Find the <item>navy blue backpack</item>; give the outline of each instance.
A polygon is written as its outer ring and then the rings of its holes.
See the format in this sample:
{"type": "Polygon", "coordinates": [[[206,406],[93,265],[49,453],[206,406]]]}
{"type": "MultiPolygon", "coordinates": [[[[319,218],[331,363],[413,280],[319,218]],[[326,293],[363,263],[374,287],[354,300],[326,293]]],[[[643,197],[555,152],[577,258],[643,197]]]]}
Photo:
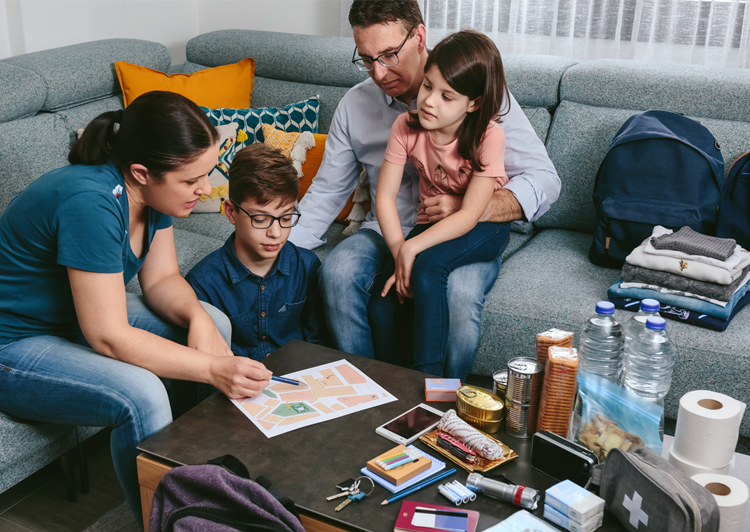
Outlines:
{"type": "Polygon", "coordinates": [[[724,238],[732,238],[745,249],[750,249],[750,151],[738,158],[731,166],[724,184],[724,188],[718,218],[716,236],[724,238]]]}
{"type": "Polygon", "coordinates": [[[719,144],[707,128],[696,121],[678,114],[664,111],[651,110],[630,116],[615,136],[597,174],[593,195],[597,221],[589,256],[590,262],[604,267],[621,268],[627,256],[651,234],[655,224],[675,230],[687,225],[699,233],[715,235],[718,208],[721,198],[724,164],[719,144]]]}

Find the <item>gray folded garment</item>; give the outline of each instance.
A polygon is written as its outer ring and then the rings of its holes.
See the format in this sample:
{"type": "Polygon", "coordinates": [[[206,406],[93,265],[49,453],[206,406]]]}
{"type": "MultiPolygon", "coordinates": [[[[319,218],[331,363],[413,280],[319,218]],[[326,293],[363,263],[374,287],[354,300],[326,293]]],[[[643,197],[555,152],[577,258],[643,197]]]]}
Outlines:
{"type": "Polygon", "coordinates": [[[673,233],[650,238],[652,245],[657,249],[667,249],[677,251],[691,255],[696,255],[708,257],[723,261],[725,261],[733,254],[737,244],[734,239],[728,239],[709,236],[697,232],[686,226],[673,233]]]}
{"type": "Polygon", "coordinates": [[[750,266],[746,267],[738,278],[729,285],[725,285],[692,279],[675,274],[632,265],[626,262],[622,270],[622,277],[624,282],[635,282],[659,286],[665,288],[686,292],[727,303],[734,293],[741,285],[750,270],[750,266]]]}

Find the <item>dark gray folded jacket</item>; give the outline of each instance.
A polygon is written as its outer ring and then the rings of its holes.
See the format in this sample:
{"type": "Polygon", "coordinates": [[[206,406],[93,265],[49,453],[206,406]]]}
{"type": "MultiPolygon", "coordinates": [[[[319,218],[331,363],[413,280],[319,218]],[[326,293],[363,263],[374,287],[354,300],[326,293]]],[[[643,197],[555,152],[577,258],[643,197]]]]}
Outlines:
{"type": "Polygon", "coordinates": [[[702,296],[724,302],[728,302],[734,293],[741,285],[747,276],[750,266],[746,267],[738,278],[730,284],[726,285],[693,279],[667,272],[632,265],[626,262],[622,270],[622,277],[624,282],[634,282],[648,284],[702,296]]]}
{"type": "Polygon", "coordinates": [[[702,234],[695,231],[686,225],[678,231],[673,233],[651,238],[652,245],[657,249],[665,249],[677,251],[692,255],[696,255],[708,257],[723,261],[727,260],[734,252],[737,244],[735,240],[731,239],[714,237],[702,234]]]}

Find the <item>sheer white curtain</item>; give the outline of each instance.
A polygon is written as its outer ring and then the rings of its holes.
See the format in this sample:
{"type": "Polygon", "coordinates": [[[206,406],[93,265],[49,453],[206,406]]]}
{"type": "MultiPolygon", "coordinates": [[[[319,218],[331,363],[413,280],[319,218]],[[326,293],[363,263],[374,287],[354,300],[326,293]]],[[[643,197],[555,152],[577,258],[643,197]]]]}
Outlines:
{"type": "Polygon", "coordinates": [[[618,58],[748,68],[750,64],[749,42],[750,36],[750,12],[744,0],[425,0],[423,10],[428,31],[428,45],[433,46],[444,36],[460,29],[475,29],[490,34],[502,52],[561,55],[583,59],[604,58],[618,58]]]}
{"type": "MultiPolygon", "coordinates": [[[[470,28],[485,32],[493,38],[502,52],[561,55],[583,59],[604,58],[617,58],[750,68],[750,13],[745,0],[420,0],[428,31],[428,45],[433,46],[448,33],[470,28]]],[[[342,35],[351,35],[347,18],[351,0],[342,0],[342,35]]]]}

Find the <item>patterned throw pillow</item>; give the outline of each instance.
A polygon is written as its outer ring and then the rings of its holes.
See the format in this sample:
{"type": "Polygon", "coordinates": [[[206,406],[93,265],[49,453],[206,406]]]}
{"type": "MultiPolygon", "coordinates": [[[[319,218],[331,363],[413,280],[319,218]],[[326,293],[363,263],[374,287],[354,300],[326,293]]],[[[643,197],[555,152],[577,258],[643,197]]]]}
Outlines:
{"type": "Polygon", "coordinates": [[[320,102],[317,95],[304,101],[288,105],[282,108],[256,108],[238,109],[224,108],[212,109],[201,107],[213,124],[217,126],[234,122],[239,125],[238,136],[236,144],[236,151],[250,144],[264,141],[262,127],[264,123],[286,132],[299,132],[308,131],[314,133],[318,132],[320,102]]]}
{"type": "Polygon", "coordinates": [[[238,125],[234,122],[226,125],[217,126],[220,136],[220,145],[219,158],[217,164],[209,175],[209,179],[212,189],[210,195],[201,195],[200,199],[192,211],[193,213],[208,212],[223,212],[223,201],[228,195],[228,170],[234,157],[235,151],[235,145],[238,125]]]}

